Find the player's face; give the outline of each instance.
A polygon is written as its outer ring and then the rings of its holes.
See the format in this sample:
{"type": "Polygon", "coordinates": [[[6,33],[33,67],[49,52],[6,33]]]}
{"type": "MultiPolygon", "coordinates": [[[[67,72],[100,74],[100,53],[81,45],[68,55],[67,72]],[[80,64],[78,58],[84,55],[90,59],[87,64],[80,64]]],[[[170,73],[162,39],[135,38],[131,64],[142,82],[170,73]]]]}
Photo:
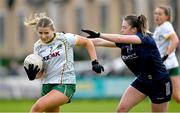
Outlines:
{"type": "Polygon", "coordinates": [[[123,20],[121,28],[121,31],[123,35],[131,35],[136,33],[136,32],[135,28],[132,28],[131,25],[130,26],[126,20],[123,20]]]}
{"type": "Polygon", "coordinates": [[[46,43],[50,41],[50,39],[51,41],[54,36],[54,31],[49,27],[38,27],[37,30],[39,38],[43,41],[42,42],[46,43]]]}
{"type": "Polygon", "coordinates": [[[159,25],[163,24],[164,22],[168,20],[169,16],[166,15],[163,9],[159,8],[156,8],[154,14],[154,19],[156,24],[159,25]]]}

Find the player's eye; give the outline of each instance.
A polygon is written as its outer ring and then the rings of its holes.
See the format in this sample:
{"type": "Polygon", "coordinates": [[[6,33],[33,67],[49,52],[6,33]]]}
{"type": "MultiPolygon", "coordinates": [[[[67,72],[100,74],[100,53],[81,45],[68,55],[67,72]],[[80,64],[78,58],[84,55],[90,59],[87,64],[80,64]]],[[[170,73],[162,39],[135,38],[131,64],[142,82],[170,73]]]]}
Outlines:
{"type": "Polygon", "coordinates": [[[122,26],[122,29],[126,29],[128,27],[122,26]]]}
{"type": "Polygon", "coordinates": [[[46,33],[46,35],[50,33],[48,32],[44,32],[45,35],[46,33]]]}
{"type": "Polygon", "coordinates": [[[39,32],[39,34],[44,34],[41,32],[39,32]]]}

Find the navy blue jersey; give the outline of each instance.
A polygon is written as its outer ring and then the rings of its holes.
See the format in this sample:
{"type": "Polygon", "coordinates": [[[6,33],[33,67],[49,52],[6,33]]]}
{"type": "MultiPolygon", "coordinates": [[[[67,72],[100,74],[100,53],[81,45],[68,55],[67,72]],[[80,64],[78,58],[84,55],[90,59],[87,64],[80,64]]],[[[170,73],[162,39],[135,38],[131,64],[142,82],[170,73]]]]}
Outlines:
{"type": "Polygon", "coordinates": [[[164,65],[157,47],[155,42],[151,35],[145,35],[145,36],[140,33],[135,34],[141,39],[142,43],[140,44],[128,44],[116,43],[116,46],[120,48],[121,48],[122,59],[130,70],[136,75],[139,80],[157,80],[168,76],[168,73],[164,65]]]}

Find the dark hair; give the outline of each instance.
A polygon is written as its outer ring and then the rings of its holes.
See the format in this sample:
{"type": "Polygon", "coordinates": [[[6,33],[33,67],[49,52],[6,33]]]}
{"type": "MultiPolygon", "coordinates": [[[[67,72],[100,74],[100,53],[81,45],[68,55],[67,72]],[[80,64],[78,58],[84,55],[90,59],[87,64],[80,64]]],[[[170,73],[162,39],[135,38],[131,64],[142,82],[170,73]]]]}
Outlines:
{"type": "Polygon", "coordinates": [[[143,15],[137,16],[133,15],[129,15],[127,16],[123,19],[127,21],[130,26],[131,24],[131,27],[133,27],[137,28],[137,32],[139,32],[143,34],[147,34],[146,33],[148,29],[148,25],[146,17],[143,15]]]}

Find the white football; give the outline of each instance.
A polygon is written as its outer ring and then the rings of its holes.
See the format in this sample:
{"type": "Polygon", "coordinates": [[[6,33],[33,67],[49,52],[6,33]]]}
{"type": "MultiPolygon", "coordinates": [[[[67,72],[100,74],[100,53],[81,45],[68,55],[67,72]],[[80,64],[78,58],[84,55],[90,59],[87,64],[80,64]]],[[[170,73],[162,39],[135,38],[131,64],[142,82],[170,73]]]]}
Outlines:
{"type": "Polygon", "coordinates": [[[24,60],[24,66],[28,69],[29,64],[34,64],[34,66],[38,66],[38,69],[39,67],[41,71],[43,67],[43,62],[42,57],[38,56],[40,55],[35,54],[31,54],[27,56],[24,60]]]}

